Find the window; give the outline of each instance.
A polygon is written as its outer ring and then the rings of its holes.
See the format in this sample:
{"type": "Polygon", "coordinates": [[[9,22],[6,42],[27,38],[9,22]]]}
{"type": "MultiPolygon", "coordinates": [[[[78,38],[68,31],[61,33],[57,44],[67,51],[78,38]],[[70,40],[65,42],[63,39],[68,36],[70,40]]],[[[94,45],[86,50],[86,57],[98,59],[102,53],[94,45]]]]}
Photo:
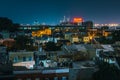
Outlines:
{"type": "Polygon", "coordinates": [[[18,60],[18,56],[15,56],[14,58],[14,62],[17,62],[18,60]]]}
{"type": "Polygon", "coordinates": [[[29,60],[30,61],[32,61],[32,57],[30,55],[29,60]]]}
{"type": "Polygon", "coordinates": [[[23,57],[23,61],[26,61],[26,57],[23,57]]]}
{"type": "Polygon", "coordinates": [[[62,79],[60,80],[67,80],[67,78],[66,77],[62,77],[62,79]]]}

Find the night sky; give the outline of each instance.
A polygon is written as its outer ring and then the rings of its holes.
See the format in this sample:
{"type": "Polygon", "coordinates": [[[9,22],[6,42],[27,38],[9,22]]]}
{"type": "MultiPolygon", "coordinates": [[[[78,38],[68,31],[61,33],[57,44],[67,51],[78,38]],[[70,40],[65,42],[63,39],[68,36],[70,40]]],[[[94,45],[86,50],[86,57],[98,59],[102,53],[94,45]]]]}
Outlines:
{"type": "Polygon", "coordinates": [[[90,20],[94,21],[94,23],[120,23],[120,0],[0,0],[0,17],[7,17],[13,20],[13,22],[18,23],[28,24],[27,23],[31,24],[36,20],[40,22],[41,23],[51,24],[55,24],[59,23],[59,22],[63,17],[64,16],[68,17],[72,19],[74,17],[83,17],[85,21],[90,20]]]}

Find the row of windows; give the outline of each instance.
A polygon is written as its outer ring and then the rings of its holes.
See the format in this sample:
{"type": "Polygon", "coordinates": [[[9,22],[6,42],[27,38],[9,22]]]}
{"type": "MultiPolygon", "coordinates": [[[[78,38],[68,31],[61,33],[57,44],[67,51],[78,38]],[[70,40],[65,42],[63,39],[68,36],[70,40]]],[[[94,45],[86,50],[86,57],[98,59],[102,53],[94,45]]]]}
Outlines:
{"type": "MultiPolygon", "coordinates": [[[[20,58],[24,61],[32,61],[33,58],[31,56],[29,57],[24,57],[20,58]]],[[[12,61],[16,62],[21,59],[18,58],[18,56],[17,56],[13,58],[15,59],[12,61]]]]}
{"type": "MultiPolygon", "coordinates": [[[[42,28],[38,27],[21,27],[18,29],[29,30],[36,30],[37,28],[37,30],[42,28]]],[[[66,28],[71,28],[69,29],[77,28],[73,26],[74,27],[59,27],[59,29],[66,28]]],[[[79,29],[85,29],[85,27],[79,27],[79,29]]],[[[49,27],[54,29],[56,28],[54,27],[49,27]]]]}
{"type": "MultiPolygon", "coordinates": [[[[55,77],[52,79],[53,80],[68,80],[68,78],[64,76],[64,77],[61,78],[55,77]]],[[[45,79],[38,78],[33,79],[36,80],[51,80],[50,78],[43,78],[45,79]]],[[[30,78],[26,78],[28,79],[23,79],[26,80],[34,80],[30,78]]],[[[19,78],[19,79],[16,80],[23,80],[19,78]]]]}

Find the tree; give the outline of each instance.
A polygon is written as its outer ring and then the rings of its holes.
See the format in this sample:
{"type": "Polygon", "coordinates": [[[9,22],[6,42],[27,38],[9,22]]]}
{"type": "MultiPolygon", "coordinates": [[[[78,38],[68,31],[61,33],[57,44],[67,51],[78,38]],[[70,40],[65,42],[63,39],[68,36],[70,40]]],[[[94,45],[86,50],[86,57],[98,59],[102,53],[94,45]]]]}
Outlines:
{"type": "Polygon", "coordinates": [[[14,32],[19,30],[20,24],[16,23],[14,23],[11,30],[9,31],[14,32]]]}
{"type": "Polygon", "coordinates": [[[115,30],[112,34],[113,40],[116,41],[120,41],[120,30],[116,31],[115,30]]]}
{"type": "Polygon", "coordinates": [[[11,19],[9,19],[5,17],[0,17],[0,31],[6,30],[5,31],[13,32],[17,31],[20,26],[19,24],[14,24],[11,19]]]}
{"type": "Polygon", "coordinates": [[[101,44],[113,44],[114,42],[114,40],[112,39],[108,39],[104,36],[102,36],[99,41],[101,44]]]}
{"type": "Polygon", "coordinates": [[[60,46],[55,46],[57,45],[53,42],[50,42],[46,43],[46,45],[45,50],[48,51],[55,51],[60,50],[60,46]]]}
{"type": "Polygon", "coordinates": [[[12,29],[13,25],[13,24],[12,20],[9,19],[5,17],[0,17],[0,30],[7,30],[8,31],[12,29]]]}
{"type": "Polygon", "coordinates": [[[16,45],[18,49],[22,49],[22,50],[26,49],[28,43],[29,44],[31,45],[32,44],[31,40],[32,41],[28,36],[18,36],[14,39],[16,40],[16,45]]]}
{"type": "Polygon", "coordinates": [[[99,70],[93,74],[93,80],[120,80],[120,70],[118,70],[118,68],[116,66],[107,64],[108,63],[103,63],[99,64],[99,70]]]}

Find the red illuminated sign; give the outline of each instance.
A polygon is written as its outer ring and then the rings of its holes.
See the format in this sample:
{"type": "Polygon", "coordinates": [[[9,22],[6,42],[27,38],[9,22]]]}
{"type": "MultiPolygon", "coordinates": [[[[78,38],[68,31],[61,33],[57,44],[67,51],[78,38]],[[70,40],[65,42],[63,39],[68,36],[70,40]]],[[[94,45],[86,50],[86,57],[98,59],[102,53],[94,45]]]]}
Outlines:
{"type": "Polygon", "coordinates": [[[75,23],[79,23],[83,22],[83,19],[81,18],[74,18],[73,21],[75,23]]]}

